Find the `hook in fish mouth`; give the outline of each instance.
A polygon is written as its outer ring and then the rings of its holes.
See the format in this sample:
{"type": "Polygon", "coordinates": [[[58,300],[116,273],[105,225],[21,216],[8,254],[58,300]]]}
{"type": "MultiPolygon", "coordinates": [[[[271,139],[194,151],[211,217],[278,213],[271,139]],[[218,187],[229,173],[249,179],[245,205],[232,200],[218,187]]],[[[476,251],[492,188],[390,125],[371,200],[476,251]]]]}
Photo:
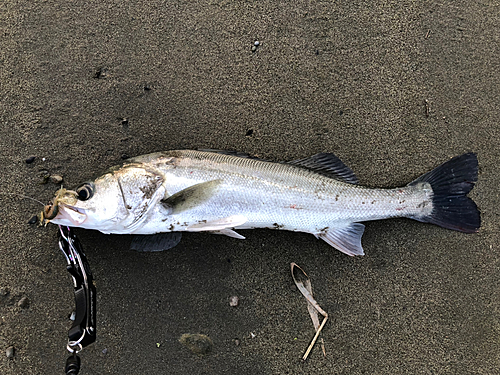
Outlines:
{"type": "Polygon", "coordinates": [[[46,205],[44,207],[43,211],[40,212],[39,216],[39,221],[40,225],[45,225],[52,220],[58,215],[59,211],[59,204],[70,205],[76,203],[78,195],[77,192],[63,188],[61,188],[55,193],[55,197],[46,205]]]}

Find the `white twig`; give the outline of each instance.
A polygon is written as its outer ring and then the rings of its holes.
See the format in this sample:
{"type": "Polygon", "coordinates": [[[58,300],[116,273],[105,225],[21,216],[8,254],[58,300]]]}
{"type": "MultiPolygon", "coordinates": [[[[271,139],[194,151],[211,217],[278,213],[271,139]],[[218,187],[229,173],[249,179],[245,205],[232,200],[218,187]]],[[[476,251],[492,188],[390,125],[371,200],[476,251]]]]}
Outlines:
{"type": "MultiPolygon", "coordinates": [[[[291,269],[292,277],[299,291],[303,294],[306,299],[308,303],[308,309],[315,328],[316,333],[311,342],[304,355],[302,359],[305,361],[310,353],[318,338],[321,331],[326,323],[328,319],[328,315],[318,304],[313,297],[312,292],[312,288],[311,283],[306,273],[295,263],[291,263],[291,269]],[[299,274],[295,275],[295,269],[299,270],[306,279],[303,281],[298,279],[299,274]],[[324,318],[321,324],[319,324],[318,311],[324,318]]],[[[322,350],[324,355],[326,356],[326,352],[324,347],[324,343],[322,341],[322,350]]]]}

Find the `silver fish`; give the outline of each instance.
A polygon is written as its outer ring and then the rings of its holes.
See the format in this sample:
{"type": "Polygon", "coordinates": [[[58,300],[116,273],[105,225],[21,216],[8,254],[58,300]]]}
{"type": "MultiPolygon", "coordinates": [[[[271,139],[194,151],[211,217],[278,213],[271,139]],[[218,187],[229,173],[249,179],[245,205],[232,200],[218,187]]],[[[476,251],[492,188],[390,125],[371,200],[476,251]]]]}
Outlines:
{"type": "Polygon", "coordinates": [[[129,159],[122,165],[113,168],[94,181],[85,183],[74,190],[60,189],[41,214],[41,221],[63,225],[98,230],[104,233],[129,234],[151,234],[169,232],[211,232],[243,239],[235,230],[261,228],[278,229],[310,233],[350,256],[364,254],[360,241],[365,227],[359,222],[399,217],[404,217],[439,225],[446,228],[468,233],[477,232],[480,226],[480,214],[474,202],[466,196],[477,180],[478,164],[476,154],[470,153],[455,157],[404,187],[392,189],[374,189],[358,186],[355,174],[333,154],[321,153],[308,158],[285,163],[275,163],[247,157],[235,153],[182,150],[154,153],[129,159]]]}

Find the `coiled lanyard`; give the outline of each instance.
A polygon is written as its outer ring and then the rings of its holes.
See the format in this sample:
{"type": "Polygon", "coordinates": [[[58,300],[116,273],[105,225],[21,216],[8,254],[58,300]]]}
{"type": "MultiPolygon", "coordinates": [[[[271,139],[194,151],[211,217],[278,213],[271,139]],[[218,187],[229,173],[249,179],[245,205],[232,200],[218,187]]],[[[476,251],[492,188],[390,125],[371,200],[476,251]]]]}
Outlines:
{"type": "Polygon", "coordinates": [[[67,263],[67,270],[73,278],[76,309],[76,315],[72,326],[68,332],[68,340],[67,349],[71,353],[66,362],[65,371],[66,375],[77,375],[80,369],[81,361],[78,354],[82,349],[91,344],[96,340],[96,289],[93,283],[93,276],[81,244],[75,234],[67,227],[59,226],[59,246],[65,256],[67,263]]]}

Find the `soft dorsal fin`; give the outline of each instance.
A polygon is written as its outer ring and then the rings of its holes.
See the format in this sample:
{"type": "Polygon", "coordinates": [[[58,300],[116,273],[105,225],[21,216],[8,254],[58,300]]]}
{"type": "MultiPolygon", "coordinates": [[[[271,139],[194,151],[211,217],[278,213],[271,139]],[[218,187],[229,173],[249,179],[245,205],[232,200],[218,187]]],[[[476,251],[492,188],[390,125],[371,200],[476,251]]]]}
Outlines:
{"type": "Polygon", "coordinates": [[[358,180],[353,171],[342,162],[338,157],[331,153],[319,153],[308,158],[291,161],[286,163],[296,166],[308,169],[315,172],[334,179],[353,184],[357,184],[358,180]]]}

